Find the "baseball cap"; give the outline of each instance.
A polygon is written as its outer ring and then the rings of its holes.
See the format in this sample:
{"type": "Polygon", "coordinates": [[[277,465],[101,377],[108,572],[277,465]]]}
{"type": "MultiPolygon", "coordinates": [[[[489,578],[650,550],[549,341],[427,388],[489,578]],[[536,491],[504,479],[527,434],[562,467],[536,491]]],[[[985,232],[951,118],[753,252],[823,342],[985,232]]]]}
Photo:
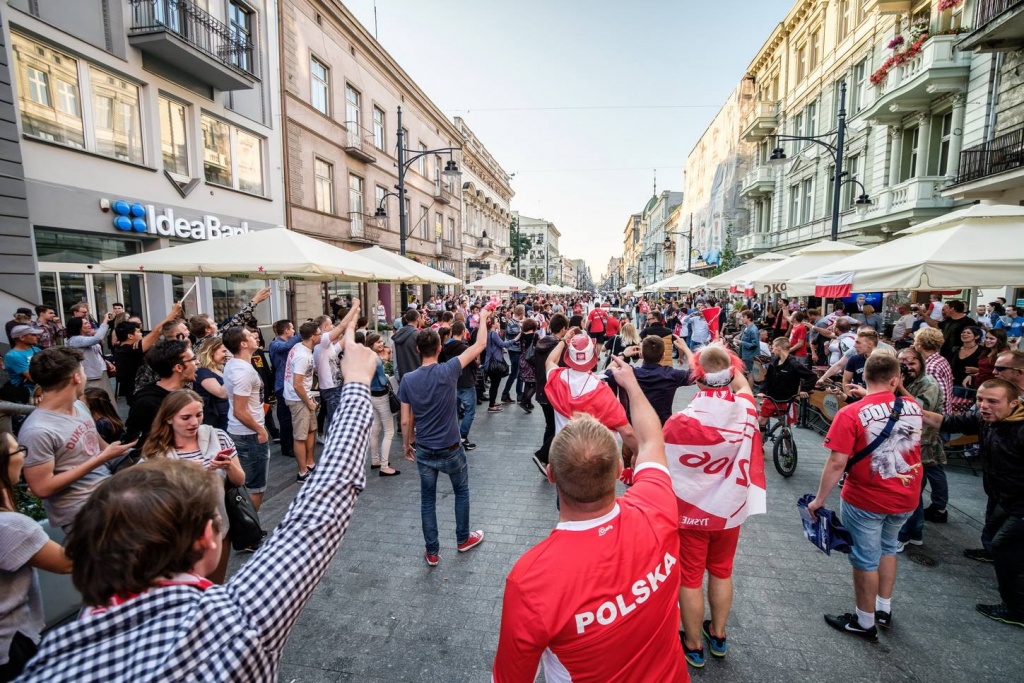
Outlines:
{"type": "Polygon", "coordinates": [[[34,334],[38,335],[43,334],[44,330],[38,327],[31,325],[16,325],[11,330],[10,336],[12,340],[27,334],[34,334]]]}
{"type": "Polygon", "coordinates": [[[595,368],[598,360],[593,344],[590,338],[584,335],[579,334],[572,337],[568,344],[564,356],[564,360],[567,366],[575,370],[583,372],[589,372],[595,368]]]}
{"type": "Polygon", "coordinates": [[[21,315],[30,316],[34,315],[32,309],[21,307],[16,310],[16,314],[21,315]]]}

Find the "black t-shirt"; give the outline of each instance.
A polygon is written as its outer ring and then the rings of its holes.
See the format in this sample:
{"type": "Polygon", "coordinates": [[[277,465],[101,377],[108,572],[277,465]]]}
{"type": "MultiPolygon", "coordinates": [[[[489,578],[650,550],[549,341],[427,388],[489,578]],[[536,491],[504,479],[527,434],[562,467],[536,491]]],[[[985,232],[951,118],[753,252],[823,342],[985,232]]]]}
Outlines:
{"type": "MultiPolygon", "coordinates": [[[[456,339],[449,339],[443,346],[439,355],[438,361],[442,363],[461,355],[461,353],[468,349],[468,345],[464,341],[456,339]]],[[[480,361],[476,360],[463,368],[457,383],[457,388],[462,389],[476,386],[477,381],[476,376],[477,366],[480,361]]]]}
{"type": "Polygon", "coordinates": [[[657,323],[652,324],[647,326],[640,335],[642,339],[652,335],[664,338],[665,337],[673,336],[672,330],[665,326],[657,323]]]}
{"type": "Polygon", "coordinates": [[[866,383],[863,375],[867,357],[861,354],[857,354],[849,358],[844,369],[846,371],[852,373],[852,383],[866,388],[866,383]]]}
{"type": "Polygon", "coordinates": [[[115,346],[113,350],[114,363],[117,373],[117,393],[119,397],[131,398],[134,391],[137,373],[144,361],[144,354],[141,348],[141,342],[133,346],[127,344],[115,346]]]}
{"type": "Polygon", "coordinates": [[[956,320],[949,318],[945,319],[938,324],[943,334],[944,342],[940,350],[940,354],[952,364],[954,353],[954,349],[961,345],[961,335],[964,329],[971,326],[975,326],[976,322],[968,316],[965,316],[956,320]]]}

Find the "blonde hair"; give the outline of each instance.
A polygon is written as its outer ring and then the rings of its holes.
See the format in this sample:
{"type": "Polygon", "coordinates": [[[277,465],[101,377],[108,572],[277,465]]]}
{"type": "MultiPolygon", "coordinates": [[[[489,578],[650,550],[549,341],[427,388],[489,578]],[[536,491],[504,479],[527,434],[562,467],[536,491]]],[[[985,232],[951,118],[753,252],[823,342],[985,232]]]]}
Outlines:
{"type": "Polygon", "coordinates": [[[550,451],[550,463],[560,498],[574,507],[588,507],[614,496],[619,459],[618,447],[611,431],[590,415],[577,413],[552,441],[550,451]]]}
{"type": "Polygon", "coordinates": [[[221,337],[212,337],[202,343],[196,353],[197,359],[200,367],[219,372],[223,371],[224,363],[215,362],[213,356],[218,349],[225,345],[221,337]]]}
{"type": "Polygon", "coordinates": [[[941,348],[944,342],[943,335],[939,330],[929,327],[921,327],[914,335],[914,343],[924,350],[936,352],[941,348]]]}
{"type": "Polygon", "coordinates": [[[620,336],[623,345],[628,346],[637,345],[641,343],[640,337],[635,325],[631,323],[626,323],[621,327],[620,336]]]}
{"type": "Polygon", "coordinates": [[[873,306],[869,304],[865,304],[863,307],[863,312],[865,316],[869,316],[874,314],[875,310],[873,306]]]}
{"type": "Polygon", "coordinates": [[[699,364],[705,373],[713,373],[720,372],[727,369],[731,366],[731,361],[727,352],[720,346],[716,344],[711,344],[702,349],[697,359],[699,364]]]}

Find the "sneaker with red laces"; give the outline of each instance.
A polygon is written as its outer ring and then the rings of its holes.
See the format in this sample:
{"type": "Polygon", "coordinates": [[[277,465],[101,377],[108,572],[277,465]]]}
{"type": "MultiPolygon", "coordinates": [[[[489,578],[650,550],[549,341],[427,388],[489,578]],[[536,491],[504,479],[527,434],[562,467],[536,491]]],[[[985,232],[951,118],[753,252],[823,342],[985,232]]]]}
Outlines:
{"type": "Polygon", "coordinates": [[[457,545],[458,552],[464,552],[468,551],[482,543],[484,539],[484,532],[481,530],[471,531],[468,539],[464,542],[457,545]]]}
{"type": "Polygon", "coordinates": [[[432,554],[428,551],[424,551],[424,557],[427,564],[432,567],[439,565],[439,555],[435,553],[436,554],[432,554]]]}

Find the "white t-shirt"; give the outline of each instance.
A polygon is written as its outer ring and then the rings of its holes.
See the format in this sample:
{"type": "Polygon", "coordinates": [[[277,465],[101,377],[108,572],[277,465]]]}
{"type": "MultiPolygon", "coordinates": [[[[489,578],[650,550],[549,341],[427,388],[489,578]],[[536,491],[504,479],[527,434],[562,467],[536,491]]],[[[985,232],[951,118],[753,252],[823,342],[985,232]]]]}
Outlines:
{"type": "Polygon", "coordinates": [[[943,318],[942,310],[943,304],[940,300],[929,304],[929,315],[933,320],[941,322],[943,318]]]}
{"type": "Polygon", "coordinates": [[[246,397],[246,409],[259,426],[263,426],[265,422],[261,395],[263,387],[262,381],[258,373],[250,362],[237,358],[233,358],[227,361],[223,371],[224,388],[227,392],[229,404],[228,419],[228,433],[236,435],[251,435],[257,433],[241,423],[234,415],[235,396],[246,397]]]}
{"type": "Polygon", "coordinates": [[[286,401],[302,401],[294,387],[294,376],[299,375],[304,376],[303,383],[307,396],[312,389],[314,367],[313,352],[301,342],[290,350],[285,370],[283,394],[286,401]]]}
{"type": "Polygon", "coordinates": [[[341,348],[340,344],[331,342],[328,334],[323,334],[320,344],[313,350],[314,363],[320,389],[328,389],[340,387],[343,381],[340,364],[340,356],[341,348]]]}

